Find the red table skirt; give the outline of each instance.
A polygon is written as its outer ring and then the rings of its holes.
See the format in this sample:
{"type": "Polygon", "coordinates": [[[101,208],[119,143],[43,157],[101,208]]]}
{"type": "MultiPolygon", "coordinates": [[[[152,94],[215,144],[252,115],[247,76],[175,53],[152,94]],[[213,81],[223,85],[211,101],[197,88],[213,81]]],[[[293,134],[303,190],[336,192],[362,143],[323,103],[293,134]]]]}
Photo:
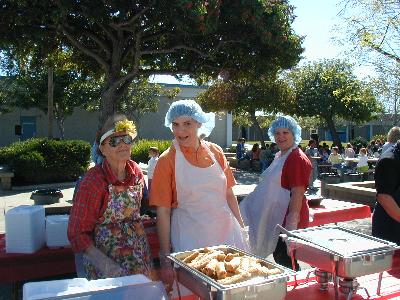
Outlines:
{"type": "Polygon", "coordinates": [[[309,226],[317,226],[330,223],[334,223],[347,221],[356,219],[369,218],[371,215],[371,211],[369,206],[359,204],[336,200],[324,199],[319,206],[310,207],[310,219],[309,226]]]}
{"type": "MultiPolygon", "coordinates": [[[[56,248],[52,249],[45,247],[38,251],[32,254],[23,254],[5,253],[5,235],[0,233],[0,282],[5,283],[11,283],[19,281],[25,281],[73,273],[75,272],[75,258],[71,248],[56,248]]],[[[145,220],[143,222],[150,246],[152,257],[154,258],[158,257],[159,249],[159,245],[156,227],[155,220],[145,220]]]]}

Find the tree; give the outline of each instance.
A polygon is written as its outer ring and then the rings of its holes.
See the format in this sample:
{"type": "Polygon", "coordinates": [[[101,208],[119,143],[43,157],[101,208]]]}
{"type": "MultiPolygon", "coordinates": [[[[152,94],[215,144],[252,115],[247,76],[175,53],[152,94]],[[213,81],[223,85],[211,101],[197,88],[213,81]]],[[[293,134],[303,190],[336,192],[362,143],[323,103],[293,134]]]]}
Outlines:
{"type": "Polygon", "coordinates": [[[341,43],[350,43],[358,55],[363,54],[367,56],[370,54],[376,54],[400,63],[400,7],[398,1],[384,0],[346,0],[342,2],[342,7],[340,15],[343,21],[341,28],[346,34],[341,43]]]}
{"type": "Polygon", "coordinates": [[[141,121],[144,116],[149,113],[153,112],[157,112],[158,108],[159,100],[161,96],[166,96],[171,99],[175,98],[180,91],[180,88],[165,89],[161,85],[154,83],[150,83],[147,79],[143,78],[138,79],[133,81],[129,87],[126,95],[122,97],[121,103],[118,111],[123,111],[130,118],[134,120],[138,133],[138,137],[140,137],[141,121]]]}
{"type": "MultiPolygon", "coordinates": [[[[14,56],[10,53],[3,53],[2,69],[7,72],[8,77],[4,79],[3,84],[2,94],[0,94],[0,103],[3,102],[8,111],[16,107],[27,109],[35,107],[47,114],[48,108],[47,98],[48,90],[47,84],[48,70],[47,64],[43,64],[42,60],[37,48],[33,48],[22,56],[14,56]]],[[[101,91],[101,82],[97,81],[89,74],[78,71],[70,60],[69,53],[59,49],[48,56],[47,62],[54,66],[55,75],[54,88],[54,115],[57,122],[60,134],[62,140],[64,137],[64,122],[67,116],[71,115],[76,107],[86,108],[94,102],[99,102],[101,91]]]]}
{"type": "Polygon", "coordinates": [[[295,95],[293,103],[286,108],[288,112],[300,116],[313,117],[317,116],[324,120],[325,124],[332,134],[333,140],[337,145],[341,144],[335,125],[336,120],[340,118],[357,123],[367,122],[375,118],[377,113],[381,112],[381,107],[368,84],[357,79],[353,73],[352,65],[339,60],[324,60],[320,62],[316,62],[294,70],[288,75],[289,84],[293,88],[295,95]]]}
{"type": "Polygon", "coordinates": [[[257,74],[272,72],[293,65],[302,51],[300,38],[292,32],[293,10],[286,0],[274,1],[270,0],[258,1],[183,0],[167,1],[162,0],[142,1],[58,1],[38,0],[33,3],[27,1],[3,0],[1,4],[0,17],[0,49],[6,45],[12,45],[16,51],[23,51],[35,44],[42,44],[42,49],[51,50],[58,45],[73,52],[73,58],[82,70],[88,70],[105,79],[102,87],[100,123],[117,110],[121,98],[126,92],[129,85],[135,78],[157,74],[187,74],[199,80],[206,80],[217,77],[221,72],[230,76],[251,70],[257,74]]]}
{"type": "Polygon", "coordinates": [[[391,126],[397,126],[400,120],[399,116],[400,102],[400,72],[399,65],[396,63],[394,67],[383,68],[379,69],[378,76],[371,79],[371,85],[377,98],[380,102],[384,109],[384,113],[388,115],[391,120],[391,126]]]}
{"type": "MultiPolygon", "coordinates": [[[[259,139],[262,146],[265,146],[265,135],[260,125],[261,118],[256,116],[256,112],[261,111],[272,113],[280,111],[291,96],[289,89],[285,82],[272,76],[264,76],[260,79],[248,78],[240,78],[228,81],[220,80],[216,82],[205,91],[199,94],[197,98],[205,110],[214,111],[222,111],[220,110],[230,111],[237,116],[247,118],[255,128],[259,139]]],[[[269,123],[271,118],[262,118],[269,123]]]]}

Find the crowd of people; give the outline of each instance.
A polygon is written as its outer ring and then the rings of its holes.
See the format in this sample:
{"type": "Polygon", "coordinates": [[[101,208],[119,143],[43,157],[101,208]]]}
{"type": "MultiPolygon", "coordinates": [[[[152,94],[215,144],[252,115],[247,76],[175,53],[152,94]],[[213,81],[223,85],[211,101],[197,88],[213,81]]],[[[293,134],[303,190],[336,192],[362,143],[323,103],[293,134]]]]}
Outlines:
{"type": "Polygon", "coordinates": [[[165,117],[165,126],[170,128],[173,138],[172,145],[160,155],[156,147],[149,148],[148,185],[138,164],[131,159],[131,147],[137,134],[134,124],[123,115],[110,116],[97,133],[92,153],[95,164],[76,186],[68,229],[68,235],[73,251],[78,255],[84,277],[91,279],[114,277],[140,273],[153,277],[153,267],[149,246],[140,214],[143,203],[147,200],[157,213],[157,228],[160,247],[159,258],[159,275],[169,290],[174,279],[172,265],[166,257],[170,253],[223,244],[228,244],[263,257],[272,254],[277,263],[291,268],[292,264],[284,242],[279,236],[277,224],[289,230],[308,227],[309,209],[305,193],[314,179],[315,158],[338,167],[343,166],[343,157],[365,157],[382,152],[383,158],[377,167],[377,204],[373,220],[373,234],[397,242],[399,237],[388,234],[388,227],[399,229],[400,173],[400,143],[388,141],[386,145],[376,141],[366,148],[347,145],[345,149],[320,145],[311,139],[304,151],[299,146],[301,139],[301,127],[291,116],[282,116],[273,121],[268,131],[272,144],[260,148],[257,143],[247,152],[244,139],[238,140],[237,157],[239,162],[244,160],[259,161],[263,171],[259,184],[239,205],[232,188],[236,184],[234,176],[221,147],[206,140],[215,125],[215,114],[205,113],[194,100],[179,100],[171,105],[165,117]]]}

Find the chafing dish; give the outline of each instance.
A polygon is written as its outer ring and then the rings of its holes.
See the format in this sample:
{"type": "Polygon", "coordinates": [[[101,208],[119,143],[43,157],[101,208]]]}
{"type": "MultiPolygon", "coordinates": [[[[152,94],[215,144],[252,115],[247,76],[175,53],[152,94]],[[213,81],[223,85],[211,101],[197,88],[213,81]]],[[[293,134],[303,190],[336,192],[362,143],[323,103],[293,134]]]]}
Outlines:
{"type": "Polygon", "coordinates": [[[223,251],[225,254],[238,252],[247,256],[257,258],[266,266],[270,268],[275,267],[282,271],[280,274],[254,277],[248,280],[233,284],[227,285],[223,285],[183,262],[184,259],[195,251],[201,251],[204,249],[196,249],[189,251],[174,253],[168,256],[174,263],[177,279],[180,283],[184,285],[202,299],[228,300],[255,299],[284,299],[287,289],[287,281],[289,276],[296,273],[291,270],[231,246],[221,245],[207,248],[223,251]]]}
{"type": "Polygon", "coordinates": [[[392,262],[393,254],[397,246],[396,244],[338,226],[322,226],[320,227],[312,227],[305,229],[290,231],[286,241],[290,252],[294,252],[296,259],[307,263],[320,269],[337,275],[346,278],[353,278],[369,274],[378,273],[390,269],[392,262]]]}

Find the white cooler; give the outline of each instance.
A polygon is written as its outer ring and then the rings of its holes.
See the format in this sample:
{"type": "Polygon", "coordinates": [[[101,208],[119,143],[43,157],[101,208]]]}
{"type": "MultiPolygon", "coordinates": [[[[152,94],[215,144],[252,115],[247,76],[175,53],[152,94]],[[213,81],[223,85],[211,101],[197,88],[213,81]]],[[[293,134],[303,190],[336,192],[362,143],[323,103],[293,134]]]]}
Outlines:
{"type": "Polygon", "coordinates": [[[23,300],[34,300],[51,298],[52,299],[73,299],[78,300],[88,299],[92,300],[119,299],[129,299],[152,300],[154,299],[167,300],[168,296],[162,283],[150,281],[145,275],[134,275],[116,278],[102,279],[89,281],[83,278],[26,283],[23,287],[23,300]]]}
{"type": "Polygon", "coordinates": [[[5,216],[6,242],[6,253],[34,253],[45,245],[45,210],[43,206],[37,205],[22,205],[8,210],[5,216]]]}
{"type": "Polygon", "coordinates": [[[69,219],[69,215],[50,215],[46,217],[46,242],[47,246],[51,248],[58,247],[64,247],[70,245],[67,235],[68,223],[69,219]]]}

